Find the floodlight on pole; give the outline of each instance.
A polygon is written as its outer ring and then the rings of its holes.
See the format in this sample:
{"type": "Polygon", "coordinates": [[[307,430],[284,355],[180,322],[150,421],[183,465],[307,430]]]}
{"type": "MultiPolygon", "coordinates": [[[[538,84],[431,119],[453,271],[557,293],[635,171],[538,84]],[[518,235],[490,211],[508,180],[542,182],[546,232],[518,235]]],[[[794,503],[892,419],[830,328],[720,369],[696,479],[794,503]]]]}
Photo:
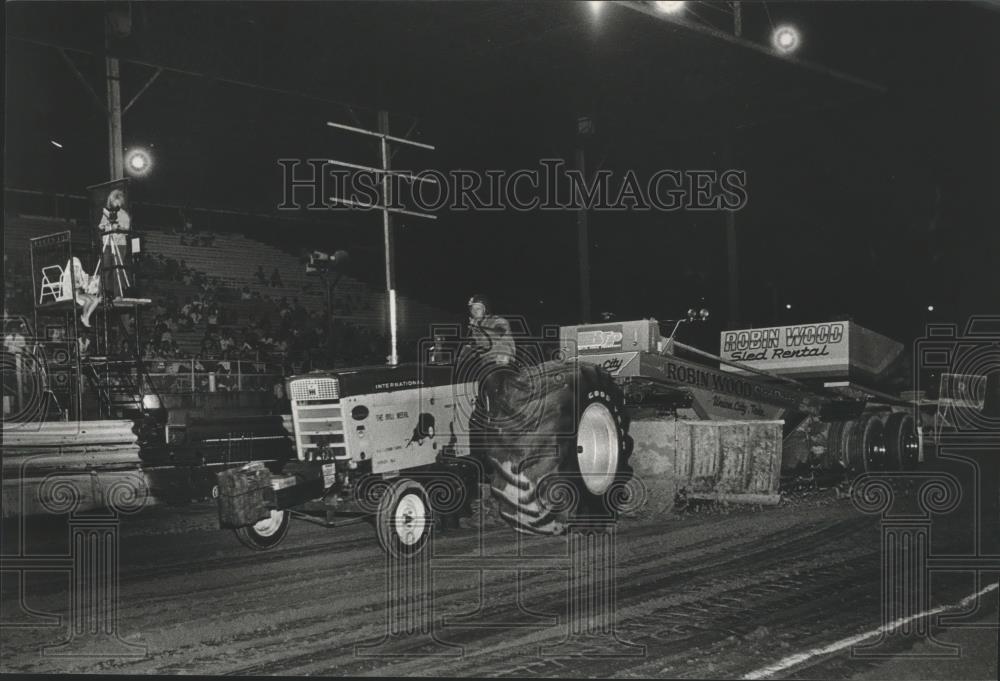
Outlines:
{"type": "Polygon", "coordinates": [[[125,156],[125,168],[129,175],[139,177],[147,175],[150,171],[152,166],[152,158],[148,151],[142,148],[133,148],[128,151],[125,156]]]}
{"type": "Polygon", "coordinates": [[[801,37],[799,31],[793,26],[786,24],[777,26],[772,33],[771,41],[774,49],[783,54],[789,54],[799,49],[801,42],[801,37]]]}
{"type": "Polygon", "coordinates": [[[661,12],[667,14],[676,14],[683,10],[686,4],[685,0],[657,0],[654,4],[656,9],[661,12]]]}

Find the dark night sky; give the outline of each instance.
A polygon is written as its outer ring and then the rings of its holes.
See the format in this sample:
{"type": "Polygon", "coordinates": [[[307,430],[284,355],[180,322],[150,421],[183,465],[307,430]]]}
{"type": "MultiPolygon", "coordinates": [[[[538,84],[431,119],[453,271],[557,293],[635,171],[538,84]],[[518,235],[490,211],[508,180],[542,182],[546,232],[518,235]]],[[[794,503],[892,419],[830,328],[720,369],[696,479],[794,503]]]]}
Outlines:
{"type": "MultiPolygon", "coordinates": [[[[402,134],[416,121],[415,136],[439,146],[430,157],[402,151],[395,162],[406,168],[514,168],[554,156],[572,160],[576,113],[593,113],[598,131],[588,150],[588,163],[647,175],[660,168],[718,168],[725,137],[731,138],[737,166],[748,171],[749,205],[737,215],[741,260],[742,318],[747,325],[773,322],[772,285],[783,321],[809,321],[840,313],[900,338],[913,335],[926,320],[961,321],[969,314],[1000,311],[1000,226],[991,200],[1000,184],[997,123],[1000,119],[1000,12],[986,3],[768,3],[772,20],[797,23],[804,35],[801,58],[886,86],[880,94],[622,8],[607,6],[596,23],[585,6],[569,3],[132,3],[133,34],[112,47],[121,56],[304,92],[357,105],[360,122],[373,128],[376,108],[389,108],[393,131],[402,134]]],[[[260,92],[205,78],[164,74],[125,116],[125,143],[151,146],[157,162],[152,176],[134,182],[134,200],[272,213],[281,196],[278,156],[332,156],[370,164],[374,151],[324,127],[326,119],[354,123],[343,107],[294,96],[260,92]]],[[[82,194],[84,186],[107,179],[106,134],[102,113],[54,50],[10,39],[20,37],[94,50],[102,49],[102,4],[7,3],[5,185],[82,194]]],[[[436,224],[407,219],[399,231],[399,289],[455,309],[473,289],[490,292],[502,308],[551,321],[571,322],[576,308],[575,218],[572,213],[442,213],[436,224]]],[[[720,321],[725,315],[726,267],[722,213],[593,213],[593,306],[628,316],[672,316],[704,298],[720,321]]],[[[332,213],[280,225],[287,246],[348,247],[356,256],[357,275],[379,284],[381,235],[379,217],[332,213]]],[[[769,19],[760,4],[746,3],[745,38],[766,43],[769,19]]],[[[122,84],[126,101],[151,71],[125,63],[122,84]]],[[[90,55],[73,57],[100,94],[100,62],[90,55]]],[[[728,18],[713,8],[695,6],[699,15],[722,26],[728,18]]],[[[234,229],[234,223],[215,218],[212,226],[234,229]]]]}

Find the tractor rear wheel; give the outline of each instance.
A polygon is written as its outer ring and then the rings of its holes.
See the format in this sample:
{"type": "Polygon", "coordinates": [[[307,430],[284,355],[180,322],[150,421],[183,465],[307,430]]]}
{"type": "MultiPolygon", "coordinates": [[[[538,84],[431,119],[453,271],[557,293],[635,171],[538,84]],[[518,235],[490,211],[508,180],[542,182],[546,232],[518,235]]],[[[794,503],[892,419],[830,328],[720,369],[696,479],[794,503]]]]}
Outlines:
{"type": "Polygon", "coordinates": [[[501,404],[508,422],[517,422],[517,427],[498,430],[485,445],[485,455],[492,469],[491,492],[498,503],[500,516],[517,531],[532,534],[562,534],[571,519],[613,517],[614,482],[623,478],[627,454],[622,393],[609,374],[590,364],[555,361],[524,370],[516,379],[508,381],[501,404]]]}

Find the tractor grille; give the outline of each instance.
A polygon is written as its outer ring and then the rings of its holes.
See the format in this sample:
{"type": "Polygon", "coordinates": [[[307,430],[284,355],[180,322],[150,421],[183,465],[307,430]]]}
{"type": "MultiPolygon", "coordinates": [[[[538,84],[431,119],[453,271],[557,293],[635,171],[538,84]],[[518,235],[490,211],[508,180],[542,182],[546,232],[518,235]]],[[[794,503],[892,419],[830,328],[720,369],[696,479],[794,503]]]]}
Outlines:
{"type": "Polygon", "coordinates": [[[290,384],[290,400],[336,400],[340,398],[339,389],[339,381],[335,378],[298,379],[290,384]]]}
{"type": "Polygon", "coordinates": [[[290,382],[289,389],[295,433],[297,455],[300,460],[311,461],[327,461],[347,455],[344,438],[344,426],[342,410],[339,399],[339,385],[336,378],[308,378],[290,382]]]}

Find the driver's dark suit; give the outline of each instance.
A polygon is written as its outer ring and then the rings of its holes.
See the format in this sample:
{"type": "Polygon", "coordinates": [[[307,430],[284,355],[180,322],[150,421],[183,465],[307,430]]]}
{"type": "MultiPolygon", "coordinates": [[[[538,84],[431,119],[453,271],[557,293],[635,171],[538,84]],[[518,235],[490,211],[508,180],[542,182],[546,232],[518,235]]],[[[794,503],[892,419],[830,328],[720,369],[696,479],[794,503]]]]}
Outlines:
{"type": "Polygon", "coordinates": [[[478,382],[478,404],[472,424],[471,452],[472,458],[480,462],[481,466],[477,467],[476,478],[470,486],[471,495],[468,500],[467,515],[478,519],[480,503],[483,503],[479,485],[488,481],[489,465],[482,457],[482,449],[485,445],[486,439],[496,432],[498,417],[509,412],[509,406],[500,404],[504,397],[504,383],[514,371],[515,346],[509,323],[503,317],[488,315],[479,320],[469,320],[467,349],[475,357],[471,367],[462,371],[468,376],[474,376],[478,382]]]}
{"type": "Polygon", "coordinates": [[[516,349],[509,322],[501,316],[489,315],[479,320],[470,320],[469,335],[472,348],[477,354],[481,363],[477,374],[480,378],[480,398],[484,400],[487,412],[492,418],[498,413],[499,403],[503,393],[503,381],[513,369],[513,362],[516,349]]]}

